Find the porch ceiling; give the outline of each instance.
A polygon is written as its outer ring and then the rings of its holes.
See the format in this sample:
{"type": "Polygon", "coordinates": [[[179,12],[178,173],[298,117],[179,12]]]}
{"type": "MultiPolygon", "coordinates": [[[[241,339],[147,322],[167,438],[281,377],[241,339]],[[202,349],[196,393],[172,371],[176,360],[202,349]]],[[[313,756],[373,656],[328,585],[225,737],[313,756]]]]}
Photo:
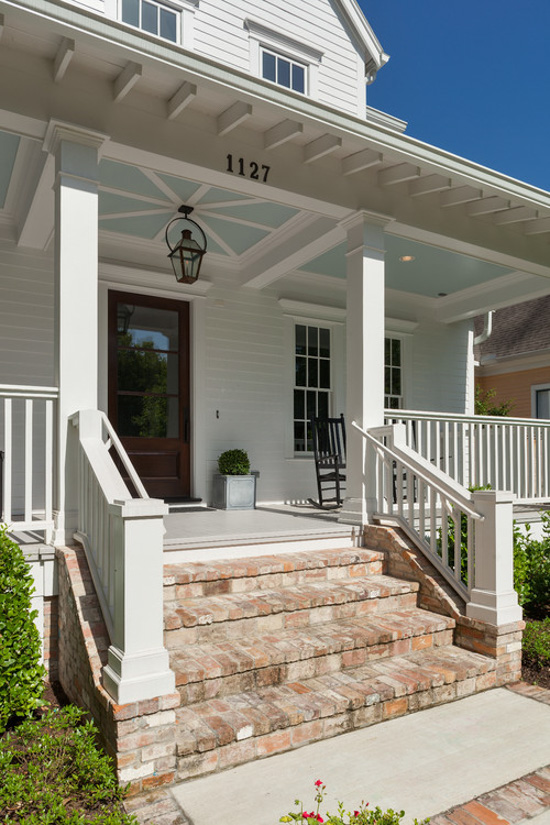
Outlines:
{"type": "MultiPolygon", "coordinates": [[[[266,199],[249,196],[221,187],[105,158],[100,164],[99,215],[100,238],[112,246],[119,245],[123,257],[125,247],[138,240],[141,245],[148,245],[164,266],[164,234],[167,223],[177,215],[177,207],[182,203],[195,207],[193,215],[206,232],[210,259],[224,265],[235,265],[261,258],[264,249],[271,250],[284,246],[285,240],[316,219],[312,213],[266,199]]],[[[432,298],[455,294],[510,275],[511,269],[387,233],[386,238],[386,282],[389,289],[432,298]],[[412,256],[414,260],[403,263],[402,256],[412,256]]],[[[10,221],[10,206],[16,200],[15,191],[21,187],[29,169],[17,153],[24,154],[25,140],[0,130],[0,216],[10,221]]],[[[298,274],[309,273],[342,282],[346,277],[345,243],[340,242],[320,254],[315,254],[315,243],[311,248],[311,258],[296,270],[298,274]]],[[[178,231],[176,223],[171,240],[175,241],[178,231]]]]}

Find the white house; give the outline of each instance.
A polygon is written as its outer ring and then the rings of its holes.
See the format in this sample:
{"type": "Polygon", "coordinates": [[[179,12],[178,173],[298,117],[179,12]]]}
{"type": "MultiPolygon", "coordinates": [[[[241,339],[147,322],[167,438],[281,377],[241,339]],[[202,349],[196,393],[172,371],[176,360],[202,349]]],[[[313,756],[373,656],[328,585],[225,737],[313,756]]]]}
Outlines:
{"type": "MultiPolygon", "coordinates": [[[[326,552],[345,542],[384,545],[380,524],[398,525],[461,604],[466,626],[497,639],[508,632],[511,657],[521,616],[511,584],[511,496],[528,503],[547,499],[550,485],[548,425],[520,420],[479,423],[473,415],[473,317],[550,291],[550,194],[406,136],[405,123],[368,107],[368,88],[389,58],[354,0],[240,0],[0,0],[0,429],[3,469],[3,520],[17,531],[41,531],[64,565],[75,536],[84,547],[108,632],[109,661],[88,661],[95,680],[107,740],[122,718],[119,705],[173,695],[176,666],[162,643],[162,563],[186,561],[185,550],[162,552],[164,501],[210,500],[217,457],[225,448],[247,448],[258,476],[258,503],[304,502],[316,492],[307,423],[311,415],[345,414],[348,434],[347,494],[326,552]],[[208,238],[199,278],[189,285],[175,281],[164,233],[183,205],[208,238]],[[469,525],[467,573],[446,525],[457,533],[464,517],[469,525]],[[496,492],[469,493],[469,486],[489,483],[496,492]]],[[[162,765],[137,749],[134,763],[120,767],[122,778],[139,784],[170,773],[165,760],[173,758],[178,777],[194,774],[178,733],[162,765]]],[[[68,584],[61,585],[62,643],[69,650],[70,603],[68,584]]],[[[61,667],[68,692],[91,707],[96,700],[70,683],[70,666],[61,667]]],[[[239,555],[220,540],[209,558],[239,555]]],[[[173,224],[168,237],[172,247],[179,233],[173,224]]],[[[159,698],[158,713],[174,714],[159,698]]]]}

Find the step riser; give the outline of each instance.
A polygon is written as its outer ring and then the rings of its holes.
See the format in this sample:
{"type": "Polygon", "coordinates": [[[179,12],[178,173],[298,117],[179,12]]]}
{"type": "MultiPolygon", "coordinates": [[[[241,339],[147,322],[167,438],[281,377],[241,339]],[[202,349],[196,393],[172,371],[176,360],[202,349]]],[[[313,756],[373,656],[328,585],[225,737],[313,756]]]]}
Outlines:
{"type": "Polygon", "coordinates": [[[184,627],[165,631],[164,639],[167,650],[173,650],[189,644],[198,644],[202,642],[215,642],[249,637],[289,628],[307,627],[349,618],[380,614],[415,607],[417,600],[417,592],[411,592],[338,604],[324,605],[291,612],[279,612],[263,616],[184,627]]]}
{"type": "Polygon", "coordinates": [[[405,688],[394,692],[390,689],[383,693],[372,695],[346,703],[340,702],[340,708],[331,713],[327,703],[327,715],[317,709],[294,719],[295,723],[283,729],[260,732],[256,737],[250,737],[250,726],[243,726],[237,735],[238,739],[229,735],[228,725],[220,724],[216,731],[212,730],[212,740],[204,738],[197,749],[192,737],[180,732],[177,750],[177,780],[181,781],[233,767],[240,764],[287,751],[346,732],[359,729],[393,718],[470,695],[494,687],[496,683],[496,673],[492,671],[466,677],[447,684],[435,684],[426,689],[407,693],[405,688]]]}
{"type": "Polygon", "coordinates": [[[316,656],[312,658],[290,662],[282,662],[265,667],[225,676],[216,675],[210,678],[179,685],[177,663],[172,664],[176,674],[176,687],[182,698],[182,705],[189,705],[246,691],[251,691],[264,687],[309,679],[363,665],[368,662],[405,654],[415,651],[451,645],[453,638],[453,630],[445,630],[370,646],[341,652],[316,656]]]}
{"type": "Polygon", "coordinates": [[[223,595],[229,593],[248,593],[258,590],[266,590],[291,586],[305,583],[329,581],[339,581],[349,578],[356,578],[381,574],[384,572],[384,562],[376,560],[369,562],[344,566],[334,566],[318,568],[310,570],[298,570],[290,572],[274,573],[255,576],[221,579],[213,581],[193,582],[186,584],[170,584],[164,586],[164,598],[166,602],[205,596],[223,595]]]}

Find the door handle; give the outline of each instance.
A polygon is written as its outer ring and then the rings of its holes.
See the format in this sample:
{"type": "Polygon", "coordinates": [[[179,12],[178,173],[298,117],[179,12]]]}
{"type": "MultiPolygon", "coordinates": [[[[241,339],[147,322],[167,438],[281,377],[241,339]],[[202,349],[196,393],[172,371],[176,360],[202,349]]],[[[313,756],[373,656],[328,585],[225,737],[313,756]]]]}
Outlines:
{"type": "Polygon", "coordinates": [[[189,443],[189,428],[190,424],[189,417],[189,408],[185,406],[184,411],[184,443],[189,443]]]}

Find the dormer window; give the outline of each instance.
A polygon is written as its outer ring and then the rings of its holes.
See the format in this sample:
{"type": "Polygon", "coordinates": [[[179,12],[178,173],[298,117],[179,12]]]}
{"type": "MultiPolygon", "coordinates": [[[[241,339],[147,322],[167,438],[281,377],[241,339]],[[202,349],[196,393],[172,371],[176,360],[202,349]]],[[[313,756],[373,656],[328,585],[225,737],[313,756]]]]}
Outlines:
{"type": "Polygon", "coordinates": [[[307,67],[304,65],[286,57],[266,49],[262,49],[262,77],[284,87],[300,93],[306,94],[306,77],[307,67]]]}
{"type": "Polygon", "coordinates": [[[250,51],[250,66],[251,74],[290,90],[310,97],[314,99],[318,98],[318,75],[323,53],[310,44],[295,40],[286,33],[268,27],[261,22],[246,17],[243,25],[249,31],[250,51]]]}
{"type": "Polygon", "coordinates": [[[121,18],[124,23],[171,42],[176,43],[180,41],[179,33],[181,24],[179,12],[167,5],[149,0],[121,0],[121,18]]]}

